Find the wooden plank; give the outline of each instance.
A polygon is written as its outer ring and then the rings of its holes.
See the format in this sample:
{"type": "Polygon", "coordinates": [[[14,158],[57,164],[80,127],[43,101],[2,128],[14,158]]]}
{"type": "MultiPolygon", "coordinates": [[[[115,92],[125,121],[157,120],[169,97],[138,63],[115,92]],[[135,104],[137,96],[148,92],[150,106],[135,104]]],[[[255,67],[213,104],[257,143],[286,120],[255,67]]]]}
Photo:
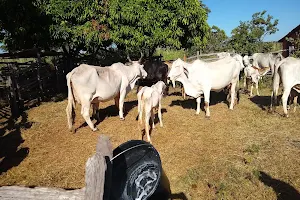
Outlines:
{"type": "Polygon", "coordinates": [[[68,200],[83,200],[84,198],[84,188],[76,190],[66,190],[58,188],[52,188],[40,187],[30,188],[18,186],[2,186],[4,187],[0,187],[0,199],[3,200],[68,200]]]}

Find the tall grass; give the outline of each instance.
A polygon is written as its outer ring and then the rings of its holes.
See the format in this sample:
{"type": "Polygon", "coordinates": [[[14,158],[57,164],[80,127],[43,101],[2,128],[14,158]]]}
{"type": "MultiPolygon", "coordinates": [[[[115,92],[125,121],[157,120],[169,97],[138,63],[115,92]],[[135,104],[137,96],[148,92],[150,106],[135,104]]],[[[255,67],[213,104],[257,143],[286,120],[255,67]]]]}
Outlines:
{"type": "Polygon", "coordinates": [[[154,54],[155,56],[159,56],[160,54],[162,55],[164,60],[175,60],[179,58],[183,59],[185,52],[183,49],[179,50],[169,49],[157,48],[155,53],[154,54]]]}

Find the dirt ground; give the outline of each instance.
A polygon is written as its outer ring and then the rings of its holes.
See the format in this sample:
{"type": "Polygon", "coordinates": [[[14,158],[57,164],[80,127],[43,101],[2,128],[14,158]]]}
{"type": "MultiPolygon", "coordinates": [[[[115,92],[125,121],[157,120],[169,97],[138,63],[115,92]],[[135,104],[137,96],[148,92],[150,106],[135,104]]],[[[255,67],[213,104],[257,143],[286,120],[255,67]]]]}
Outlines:
{"type": "MultiPolygon", "coordinates": [[[[267,112],[270,101],[270,91],[265,90],[261,92],[262,96],[250,98],[246,95],[241,95],[240,103],[235,107],[233,111],[229,110],[227,104],[221,101],[224,96],[218,95],[212,95],[211,101],[211,118],[206,120],[203,110],[199,116],[195,114],[196,103],[194,99],[183,100],[179,93],[179,89],[170,88],[171,95],[163,99],[163,116],[164,128],[160,128],[158,123],[151,136],[153,144],[160,154],[164,171],[169,179],[174,199],[300,199],[300,130],[300,119],[299,110],[294,113],[290,112],[290,118],[282,118],[282,106],[278,107],[274,115],[267,112]]],[[[114,148],[128,140],[141,138],[136,119],[137,113],[137,105],[135,89],[126,98],[125,108],[128,113],[123,121],[119,121],[118,112],[112,101],[101,104],[99,130],[93,133],[88,126],[79,127],[85,122],[80,114],[80,106],[77,105],[75,127],[79,129],[75,134],[68,131],[65,110],[67,101],[45,103],[29,110],[15,123],[9,122],[3,117],[0,123],[0,186],[7,185],[46,186],[66,188],[80,188],[84,187],[85,162],[94,153],[98,136],[104,134],[109,136],[114,148]]]]}

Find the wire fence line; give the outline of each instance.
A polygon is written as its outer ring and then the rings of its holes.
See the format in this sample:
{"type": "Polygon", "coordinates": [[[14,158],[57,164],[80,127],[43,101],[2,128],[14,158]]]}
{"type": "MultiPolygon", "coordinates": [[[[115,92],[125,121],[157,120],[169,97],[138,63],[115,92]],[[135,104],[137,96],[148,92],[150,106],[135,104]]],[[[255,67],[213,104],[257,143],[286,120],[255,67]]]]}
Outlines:
{"type": "MultiPolygon", "coordinates": [[[[223,57],[217,56],[225,53],[232,55],[238,54],[239,53],[232,51],[234,52],[218,52],[203,54],[199,51],[197,51],[197,54],[193,56],[187,57],[186,60],[188,62],[195,61],[193,60],[200,59],[207,62],[215,61],[223,57]]],[[[286,51],[290,51],[290,49],[282,49],[284,50],[280,50],[269,52],[267,53],[281,53],[286,51]]],[[[292,49],[292,51],[295,51],[300,50],[300,49],[292,49]]]]}

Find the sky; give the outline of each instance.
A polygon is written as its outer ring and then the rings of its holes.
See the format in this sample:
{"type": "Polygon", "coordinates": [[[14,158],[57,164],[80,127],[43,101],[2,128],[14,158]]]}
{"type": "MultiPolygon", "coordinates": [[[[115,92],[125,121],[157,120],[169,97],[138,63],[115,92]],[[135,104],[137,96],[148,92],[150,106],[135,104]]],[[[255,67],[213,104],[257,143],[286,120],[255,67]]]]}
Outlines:
{"type": "Polygon", "coordinates": [[[210,26],[215,25],[222,29],[226,32],[227,36],[231,36],[231,31],[238,26],[240,21],[246,21],[251,20],[254,13],[259,12],[266,10],[268,15],[269,14],[280,21],[277,27],[279,30],[275,34],[269,35],[265,37],[265,41],[278,41],[294,28],[300,24],[300,0],[201,0],[211,11],[208,17],[208,22],[210,26]]]}

